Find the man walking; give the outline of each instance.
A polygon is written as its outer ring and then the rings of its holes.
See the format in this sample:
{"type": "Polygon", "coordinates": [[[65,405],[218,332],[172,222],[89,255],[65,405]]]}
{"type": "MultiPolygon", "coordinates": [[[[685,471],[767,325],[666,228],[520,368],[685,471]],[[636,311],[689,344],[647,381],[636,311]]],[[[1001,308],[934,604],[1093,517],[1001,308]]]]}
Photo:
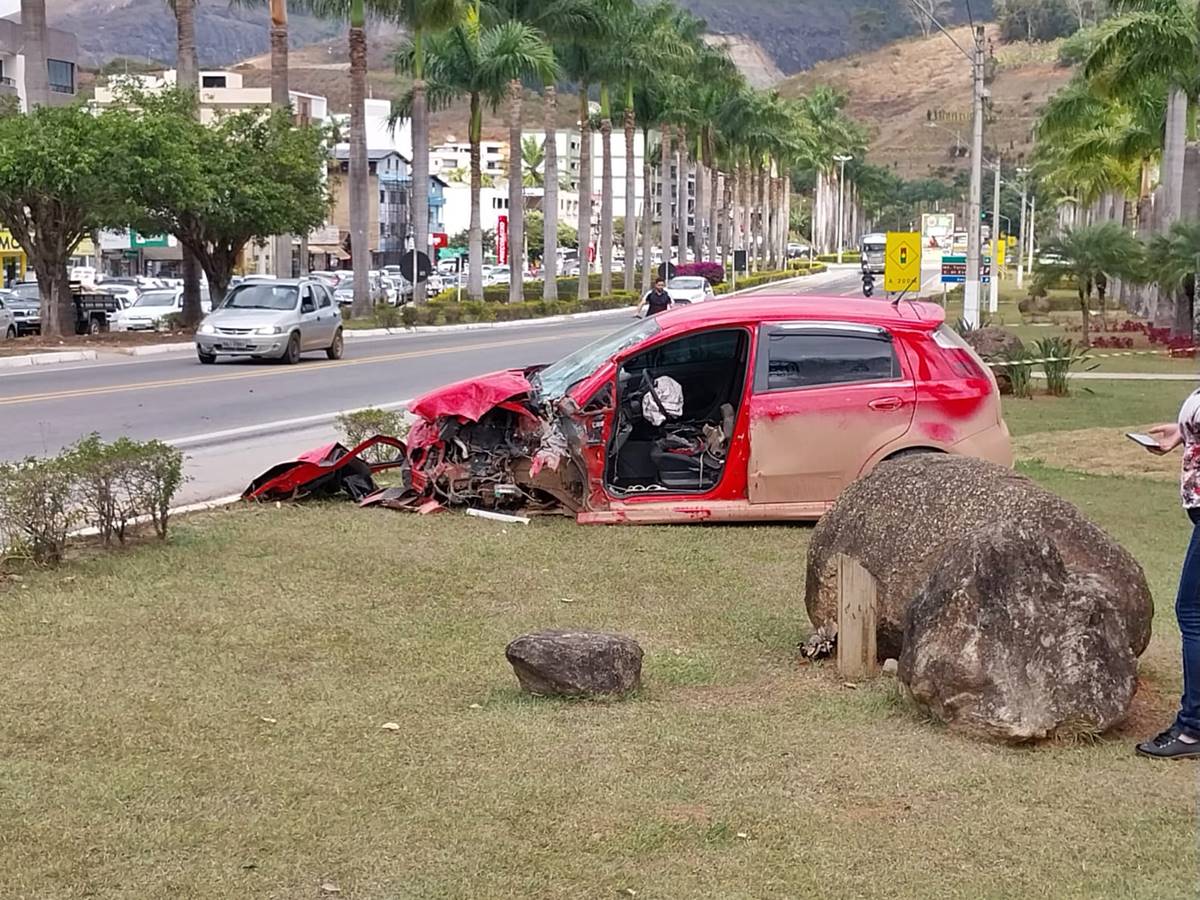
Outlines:
{"type": "Polygon", "coordinates": [[[652,290],[645,295],[642,302],[646,307],[646,316],[653,316],[663,312],[672,306],[671,296],[667,293],[664,279],[658,278],[655,282],[652,290]]]}

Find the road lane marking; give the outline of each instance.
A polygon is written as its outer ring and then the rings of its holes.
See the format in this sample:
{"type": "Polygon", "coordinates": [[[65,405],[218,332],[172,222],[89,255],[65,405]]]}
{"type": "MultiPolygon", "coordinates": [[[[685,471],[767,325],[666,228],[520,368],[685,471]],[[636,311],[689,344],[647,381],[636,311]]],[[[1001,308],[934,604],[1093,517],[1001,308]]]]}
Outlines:
{"type": "Polygon", "coordinates": [[[0,406],[108,395],[126,392],[195,385],[290,374],[326,372],[330,369],[430,357],[466,351],[484,350],[551,342],[567,338],[591,335],[593,331],[577,331],[546,336],[471,344],[463,346],[436,348],[329,362],[315,365],[303,365],[299,367],[283,366],[189,378],[167,379],[91,388],[83,388],[23,395],[0,399],[0,406]]]}

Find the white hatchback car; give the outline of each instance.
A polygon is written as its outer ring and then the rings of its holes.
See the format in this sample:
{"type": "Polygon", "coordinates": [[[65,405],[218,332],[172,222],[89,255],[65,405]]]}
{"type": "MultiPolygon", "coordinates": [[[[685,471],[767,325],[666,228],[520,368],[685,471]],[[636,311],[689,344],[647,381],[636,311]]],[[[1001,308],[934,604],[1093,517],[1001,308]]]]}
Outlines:
{"type": "Polygon", "coordinates": [[[8,291],[0,292],[0,340],[10,340],[15,339],[18,335],[18,330],[13,312],[7,307],[6,300],[10,295],[8,291]]]}
{"type": "Polygon", "coordinates": [[[700,303],[711,299],[715,296],[713,290],[707,279],[702,276],[677,276],[669,281],[666,289],[674,304],[689,304],[700,303]]]}

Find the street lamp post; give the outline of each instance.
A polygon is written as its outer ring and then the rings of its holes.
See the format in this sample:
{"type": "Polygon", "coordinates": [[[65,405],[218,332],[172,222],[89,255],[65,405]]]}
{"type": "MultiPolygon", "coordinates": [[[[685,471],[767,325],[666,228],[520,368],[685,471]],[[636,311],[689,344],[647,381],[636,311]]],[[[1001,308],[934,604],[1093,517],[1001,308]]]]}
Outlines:
{"type": "Polygon", "coordinates": [[[1028,186],[1027,179],[1029,168],[1017,168],[1017,173],[1021,180],[1021,204],[1020,227],[1018,238],[1018,249],[1017,284],[1018,290],[1022,290],[1024,283],[1024,256],[1026,237],[1026,210],[1028,186]]]}
{"type": "Polygon", "coordinates": [[[844,213],[845,183],[845,164],[853,159],[851,155],[838,154],[833,157],[834,161],[840,164],[839,187],[838,232],[838,263],[842,265],[844,249],[844,232],[845,218],[844,213]]]}

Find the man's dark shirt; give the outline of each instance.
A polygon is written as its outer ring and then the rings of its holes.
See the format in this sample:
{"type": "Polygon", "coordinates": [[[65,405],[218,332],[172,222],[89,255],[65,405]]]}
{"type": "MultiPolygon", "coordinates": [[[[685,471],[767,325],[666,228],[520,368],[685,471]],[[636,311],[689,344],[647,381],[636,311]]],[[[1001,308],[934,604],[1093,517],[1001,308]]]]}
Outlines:
{"type": "Polygon", "coordinates": [[[667,310],[670,306],[672,302],[668,293],[664,290],[662,291],[652,290],[644,297],[648,307],[647,312],[648,316],[656,315],[667,310]]]}

